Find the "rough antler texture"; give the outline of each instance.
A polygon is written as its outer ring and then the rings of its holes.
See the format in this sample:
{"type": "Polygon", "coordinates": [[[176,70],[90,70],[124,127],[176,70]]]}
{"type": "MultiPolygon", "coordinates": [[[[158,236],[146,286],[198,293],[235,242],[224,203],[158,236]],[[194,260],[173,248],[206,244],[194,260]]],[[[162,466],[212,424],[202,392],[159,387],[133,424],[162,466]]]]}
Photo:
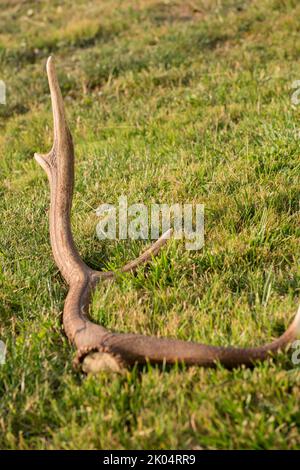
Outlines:
{"type": "MultiPolygon", "coordinates": [[[[70,221],[74,176],[74,155],[72,139],[66,120],[62,97],[56,75],[53,59],[49,57],[47,64],[47,70],[53,111],[54,127],[54,143],[50,153],[43,155],[35,154],[35,158],[48,174],[51,193],[50,228],[51,246],[56,263],[69,286],[69,291],[64,305],[63,320],[65,331],[69,339],[77,348],[77,362],[83,364],[83,369],[87,372],[96,372],[101,369],[120,370],[122,366],[148,362],[154,363],[167,363],[184,362],[189,365],[213,366],[217,361],[228,367],[243,365],[252,365],[257,361],[262,361],[284,349],[300,335],[300,309],[291,325],[283,335],[271,343],[255,348],[223,348],[172,339],[165,339],[132,334],[122,334],[110,332],[103,327],[88,320],[88,308],[91,294],[98,281],[115,277],[113,272],[99,272],[91,269],[81,259],[73,240],[70,221]]],[[[134,261],[123,267],[122,272],[133,271],[139,264],[149,261],[166,242],[170,235],[170,230],[154,243],[151,248],[134,261]]]]}

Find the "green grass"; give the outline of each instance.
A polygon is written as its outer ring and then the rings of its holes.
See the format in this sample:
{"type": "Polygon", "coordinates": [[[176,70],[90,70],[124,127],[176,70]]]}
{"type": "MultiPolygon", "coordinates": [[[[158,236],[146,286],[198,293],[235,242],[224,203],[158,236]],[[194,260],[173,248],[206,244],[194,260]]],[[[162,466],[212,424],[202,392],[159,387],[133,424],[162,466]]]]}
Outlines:
{"type": "Polygon", "coordinates": [[[180,241],[172,242],[146,269],[141,267],[136,275],[124,275],[114,284],[102,284],[94,295],[91,316],[112,330],[174,337],[222,345],[257,345],[279,335],[290,322],[299,301],[300,272],[299,267],[299,151],[300,107],[291,106],[292,82],[300,78],[299,43],[300,5],[297,0],[209,1],[108,0],[104,1],[0,1],[0,78],[7,84],[7,105],[0,105],[0,338],[8,344],[6,365],[0,366],[0,449],[101,449],[106,448],[171,449],[288,449],[300,449],[300,371],[286,355],[250,370],[242,368],[231,371],[176,367],[165,370],[154,368],[134,369],[121,376],[105,374],[88,378],[72,368],[74,352],[63,333],[61,314],[67,289],[52,259],[48,229],[49,188],[45,175],[33,159],[34,152],[46,152],[52,143],[52,120],[44,61],[50,53],[54,54],[76,148],[76,182],[72,219],[75,238],[85,262],[103,269],[117,268],[143,250],[145,242],[97,241],[95,210],[101,202],[117,203],[119,195],[126,194],[129,202],[196,202],[205,204],[205,249],[188,253],[180,241]]]}

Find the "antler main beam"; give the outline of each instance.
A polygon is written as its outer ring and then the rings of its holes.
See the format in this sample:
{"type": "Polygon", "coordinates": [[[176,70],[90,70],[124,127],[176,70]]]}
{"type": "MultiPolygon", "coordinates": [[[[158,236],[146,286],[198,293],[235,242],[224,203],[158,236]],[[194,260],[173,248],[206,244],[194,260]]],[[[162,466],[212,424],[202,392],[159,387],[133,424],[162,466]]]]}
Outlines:
{"type": "MultiPolygon", "coordinates": [[[[50,186],[50,232],[51,246],[55,261],[69,288],[63,311],[63,324],[67,336],[77,349],[76,363],[81,363],[84,371],[93,372],[103,369],[119,370],[124,366],[128,366],[138,363],[168,363],[183,362],[189,365],[214,366],[217,361],[229,368],[244,364],[251,367],[255,362],[264,360],[284,349],[300,335],[300,307],[293,322],[282,336],[270,343],[256,348],[224,348],[173,339],[166,339],[133,334],[114,333],[90,321],[88,317],[88,310],[91,294],[100,280],[111,279],[115,276],[114,272],[101,272],[93,270],[84,263],[79,254],[72,237],[70,218],[74,180],[74,152],[71,134],[67,124],[62,97],[57,78],[53,58],[47,60],[47,71],[52,103],[54,126],[54,144],[49,154],[35,154],[35,158],[47,173],[50,186]]],[[[171,235],[169,230],[138,258],[123,267],[122,272],[132,271],[142,263],[148,262],[157,253],[171,235]]]]}

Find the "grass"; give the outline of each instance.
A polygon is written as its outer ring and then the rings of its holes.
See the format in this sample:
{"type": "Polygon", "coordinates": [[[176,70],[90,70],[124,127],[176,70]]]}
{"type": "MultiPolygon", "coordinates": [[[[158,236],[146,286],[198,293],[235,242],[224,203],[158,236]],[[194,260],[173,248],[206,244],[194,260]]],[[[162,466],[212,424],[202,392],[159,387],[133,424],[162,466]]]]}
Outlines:
{"type": "Polygon", "coordinates": [[[174,337],[222,345],[257,345],[279,335],[290,322],[299,301],[299,168],[299,107],[291,105],[292,82],[300,78],[299,39],[300,4],[296,0],[200,1],[117,0],[95,1],[0,1],[0,78],[7,84],[7,105],[0,105],[0,317],[0,337],[7,345],[6,365],[0,366],[0,449],[152,449],[300,449],[300,371],[285,354],[252,370],[240,368],[230,372],[219,366],[214,370],[178,367],[163,370],[153,367],[131,370],[121,376],[103,374],[89,378],[72,369],[73,351],[62,331],[61,314],[67,289],[52,259],[48,230],[49,188],[44,174],[33,159],[33,152],[46,152],[52,144],[52,121],[45,67],[46,56],[54,53],[76,148],[76,182],[72,219],[75,238],[85,261],[102,269],[116,268],[140,253],[146,243],[139,242],[97,241],[95,210],[101,202],[117,203],[119,195],[126,194],[129,202],[197,202],[205,204],[205,246],[202,251],[186,252],[181,241],[172,242],[147,269],[141,267],[136,275],[123,276],[113,285],[102,284],[94,295],[91,313],[93,319],[114,330],[174,337]]]}

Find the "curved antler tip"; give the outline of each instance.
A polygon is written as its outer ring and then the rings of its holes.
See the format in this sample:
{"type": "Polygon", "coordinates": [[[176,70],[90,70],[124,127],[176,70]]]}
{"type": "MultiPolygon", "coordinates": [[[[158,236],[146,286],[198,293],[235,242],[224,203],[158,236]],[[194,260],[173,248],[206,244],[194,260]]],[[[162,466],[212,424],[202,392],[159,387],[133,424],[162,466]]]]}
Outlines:
{"type": "Polygon", "coordinates": [[[90,374],[96,374],[101,371],[112,372],[122,374],[125,370],[120,362],[113,356],[107,353],[98,352],[94,352],[86,356],[83,361],[82,368],[83,372],[90,374]]]}
{"type": "Polygon", "coordinates": [[[54,58],[53,56],[49,56],[47,60],[46,67],[47,65],[47,69],[52,64],[54,63],[54,58]]]}
{"type": "Polygon", "coordinates": [[[49,82],[50,83],[56,76],[55,63],[54,58],[53,56],[49,56],[47,60],[46,67],[46,71],[48,76],[49,82]]]}
{"type": "Polygon", "coordinates": [[[49,154],[46,154],[34,153],[34,157],[36,161],[44,170],[48,175],[49,168],[49,164],[48,159],[49,154]]]}

